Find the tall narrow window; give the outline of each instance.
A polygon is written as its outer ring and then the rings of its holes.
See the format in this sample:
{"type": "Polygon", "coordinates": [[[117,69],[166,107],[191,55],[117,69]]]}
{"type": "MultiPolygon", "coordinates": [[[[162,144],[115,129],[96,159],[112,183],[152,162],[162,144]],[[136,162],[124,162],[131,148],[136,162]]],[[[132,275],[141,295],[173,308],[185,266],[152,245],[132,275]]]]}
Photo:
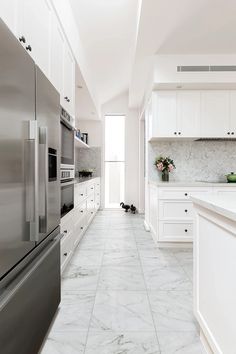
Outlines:
{"type": "Polygon", "coordinates": [[[125,116],[105,116],[105,208],[115,208],[119,207],[120,202],[124,201],[124,184],[125,162],[125,116]]]}

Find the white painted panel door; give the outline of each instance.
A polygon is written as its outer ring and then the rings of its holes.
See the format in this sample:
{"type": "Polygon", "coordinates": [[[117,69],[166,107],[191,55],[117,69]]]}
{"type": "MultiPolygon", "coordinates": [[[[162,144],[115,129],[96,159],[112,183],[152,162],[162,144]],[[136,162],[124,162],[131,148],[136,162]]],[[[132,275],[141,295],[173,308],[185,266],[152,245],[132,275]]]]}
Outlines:
{"type": "Polygon", "coordinates": [[[53,16],[52,27],[51,45],[50,64],[50,78],[53,84],[60,94],[62,97],[63,93],[63,69],[64,71],[63,62],[63,57],[65,41],[60,25],[55,15],[53,16]]]}
{"type": "Polygon", "coordinates": [[[0,14],[1,18],[6,24],[13,33],[16,34],[17,18],[17,9],[19,4],[19,0],[1,0],[0,3],[0,14]]]}
{"type": "Polygon", "coordinates": [[[18,14],[18,35],[25,37],[26,42],[24,46],[40,68],[48,78],[49,76],[50,43],[51,19],[52,12],[48,0],[33,1],[31,0],[21,0],[20,2],[18,14]]]}
{"type": "Polygon", "coordinates": [[[63,89],[64,95],[62,101],[63,106],[73,117],[75,113],[74,101],[75,87],[75,64],[73,56],[67,44],[64,47],[64,80],[63,89]]]}
{"type": "Polygon", "coordinates": [[[157,231],[157,226],[158,212],[157,207],[158,209],[157,191],[157,187],[153,185],[149,185],[149,206],[150,220],[149,218],[150,224],[150,228],[152,232],[156,235],[157,231]]]}
{"type": "Polygon", "coordinates": [[[153,135],[156,137],[173,137],[177,136],[177,122],[176,99],[176,92],[172,91],[164,91],[162,92],[158,92],[156,95],[155,109],[153,117],[154,122],[153,123],[153,135]]]}
{"type": "Polygon", "coordinates": [[[230,91],[230,135],[234,137],[236,136],[236,91],[232,90],[234,91],[230,91]]]}
{"type": "Polygon", "coordinates": [[[199,91],[182,91],[177,93],[177,118],[178,136],[183,137],[200,137],[200,116],[201,96],[199,91]]]}
{"type": "Polygon", "coordinates": [[[230,103],[229,99],[230,97],[228,91],[213,90],[211,91],[202,91],[201,94],[201,137],[227,137],[230,135],[226,133],[230,132],[230,103]]]}

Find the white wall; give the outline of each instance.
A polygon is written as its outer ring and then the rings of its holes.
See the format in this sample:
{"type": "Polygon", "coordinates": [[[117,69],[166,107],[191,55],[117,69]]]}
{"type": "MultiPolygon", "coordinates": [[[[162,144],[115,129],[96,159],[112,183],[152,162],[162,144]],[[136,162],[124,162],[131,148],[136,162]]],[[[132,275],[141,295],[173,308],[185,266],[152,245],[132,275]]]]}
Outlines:
{"type": "MultiPolygon", "coordinates": [[[[128,93],[124,93],[116,97],[102,106],[103,125],[105,115],[126,115],[126,126],[125,149],[125,158],[126,162],[125,169],[125,202],[132,203],[139,208],[139,127],[138,110],[128,108],[128,93]]],[[[103,179],[103,196],[104,194],[104,178],[103,179]]],[[[104,148],[103,150],[103,162],[104,160],[104,148]]],[[[104,166],[102,176],[104,177],[104,166]]],[[[102,203],[104,206],[104,197],[102,203]]]]}
{"type": "Polygon", "coordinates": [[[94,147],[101,147],[102,145],[102,123],[99,119],[99,121],[93,120],[79,120],[76,124],[76,128],[80,129],[81,133],[88,133],[88,142],[89,146],[94,147]]]}

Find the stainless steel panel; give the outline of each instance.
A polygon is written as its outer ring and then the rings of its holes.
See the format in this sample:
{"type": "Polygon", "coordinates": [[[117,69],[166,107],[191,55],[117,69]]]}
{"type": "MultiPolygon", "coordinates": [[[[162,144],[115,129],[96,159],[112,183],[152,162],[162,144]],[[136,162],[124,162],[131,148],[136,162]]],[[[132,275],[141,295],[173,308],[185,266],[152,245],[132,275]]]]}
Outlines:
{"type": "Polygon", "coordinates": [[[36,67],[36,117],[39,129],[39,211],[39,221],[40,225],[39,240],[40,241],[44,238],[58,226],[60,222],[60,98],[58,93],[38,67],[36,67]],[[57,156],[57,179],[53,181],[49,181],[48,176],[48,151],[45,151],[50,148],[56,150],[57,156]]]}
{"type": "Polygon", "coordinates": [[[29,140],[27,126],[27,122],[35,119],[35,66],[33,61],[6,26],[0,19],[0,127],[0,231],[0,279],[26,254],[34,247],[34,242],[30,242],[28,235],[29,233],[25,207],[26,197],[25,191],[26,173],[25,175],[26,142],[29,140]]]}
{"type": "Polygon", "coordinates": [[[8,286],[0,299],[0,350],[1,354],[37,354],[60,302],[60,239],[55,240],[47,243],[47,246],[29,266],[11,283],[8,286]]]}

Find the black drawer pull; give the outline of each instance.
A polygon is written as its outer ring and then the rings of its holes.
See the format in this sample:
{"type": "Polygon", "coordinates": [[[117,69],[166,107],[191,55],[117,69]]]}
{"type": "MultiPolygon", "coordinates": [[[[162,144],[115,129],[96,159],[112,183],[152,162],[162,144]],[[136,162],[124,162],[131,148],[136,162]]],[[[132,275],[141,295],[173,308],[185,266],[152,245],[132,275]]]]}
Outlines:
{"type": "Polygon", "coordinates": [[[185,193],[185,196],[188,196],[188,193],[185,193]]]}
{"type": "Polygon", "coordinates": [[[69,231],[65,230],[64,229],[63,233],[67,233],[69,231]]]}
{"type": "Polygon", "coordinates": [[[178,132],[179,135],[181,135],[181,132],[178,132]]]}
{"type": "Polygon", "coordinates": [[[65,254],[64,252],[64,256],[67,256],[68,255],[67,251],[65,254]]]}
{"type": "Polygon", "coordinates": [[[231,132],[231,135],[234,135],[234,132],[231,132]]]}
{"type": "Polygon", "coordinates": [[[32,48],[29,44],[27,47],[26,45],[26,50],[31,51],[32,51],[32,48]]]}
{"type": "Polygon", "coordinates": [[[90,213],[93,214],[93,212],[90,213]]]}
{"type": "Polygon", "coordinates": [[[188,231],[186,228],[185,230],[186,234],[188,231]]]}
{"type": "Polygon", "coordinates": [[[189,212],[187,211],[189,210],[185,209],[185,213],[189,212]]]}
{"type": "Polygon", "coordinates": [[[26,40],[24,36],[20,36],[22,37],[19,37],[19,41],[25,43],[26,43],[26,40]]]}
{"type": "Polygon", "coordinates": [[[177,132],[174,132],[174,135],[177,135],[177,132]]]}
{"type": "Polygon", "coordinates": [[[227,132],[228,135],[230,135],[230,132],[227,132]]]}
{"type": "Polygon", "coordinates": [[[83,213],[83,210],[80,210],[81,213],[83,213]]]}
{"type": "Polygon", "coordinates": [[[81,230],[83,230],[83,227],[81,227],[81,230]]]}
{"type": "Polygon", "coordinates": [[[83,196],[83,194],[79,194],[82,196],[83,196]]]}

